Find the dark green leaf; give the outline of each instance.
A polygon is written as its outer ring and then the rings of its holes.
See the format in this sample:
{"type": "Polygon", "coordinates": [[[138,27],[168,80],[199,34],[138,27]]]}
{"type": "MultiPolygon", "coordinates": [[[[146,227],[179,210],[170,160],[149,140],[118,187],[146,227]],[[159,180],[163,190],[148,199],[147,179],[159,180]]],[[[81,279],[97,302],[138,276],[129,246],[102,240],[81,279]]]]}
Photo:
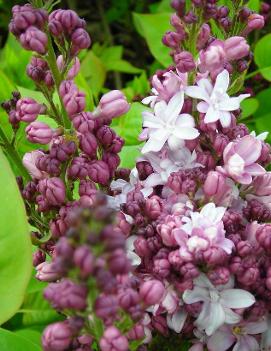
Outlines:
{"type": "Polygon", "coordinates": [[[265,79],[271,81],[271,64],[270,60],[271,54],[271,34],[267,34],[258,41],[255,47],[254,54],[256,63],[261,70],[261,73],[265,79]]]}

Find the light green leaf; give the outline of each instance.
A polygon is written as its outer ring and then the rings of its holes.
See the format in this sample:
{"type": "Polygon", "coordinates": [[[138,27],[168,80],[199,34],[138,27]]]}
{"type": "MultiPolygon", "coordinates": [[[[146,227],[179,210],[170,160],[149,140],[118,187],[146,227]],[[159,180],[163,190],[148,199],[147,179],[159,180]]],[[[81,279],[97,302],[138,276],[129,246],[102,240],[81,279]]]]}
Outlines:
{"type": "Polygon", "coordinates": [[[24,336],[7,330],[3,329],[0,328],[0,350],[3,351],[42,351],[41,347],[24,336]]]}
{"type": "Polygon", "coordinates": [[[147,42],[149,48],[153,56],[165,67],[169,66],[173,62],[169,54],[170,49],[166,47],[162,44],[162,38],[166,31],[171,30],[170,21],[170,13],[148,14],[143,14],[133,13],[133,20],[137,30],[139,34],[145,38],[147,42]]]}
{"type": "Polygon", "coordinates": [[[1,69],[0,72],[0,101],[3,102],[4,100],[8,100],[12,97],[11,96],[12,91],[16,90],[16,88],[15,86],[8,77],[1,69]]]}
{"type": "Polygon", "coordinates": [[[104,64],[106,66],[108,62],[118,60],[122,58],[123,52],[123,47],[121,46],[112,46],[107,48],[106,48],[103,50],[101,55],[100,58],[104,64]]]}
{"type": "Polygon", "coordinates": [[[141,142],[137,139],[142,129],[142,112],[150,109],[139,102],[131,103],[131,109],[124,115],[119,118],[114,120],[114,124],[119,123],[115,129],[120,136],[125,139],[125,145],[137,145],[141,142]]]}
{"type": "Polygon", "coordinates": [[[75,82],[79,88],[83,90],[86,95],[86,109],[89,110],[93,110],[94,108],[94,104],[93,97],[91,89],[89,85],[84,77],[80,71],[79,73],[75,78],[75,82]]]}
{"type": "Polygon", "coordinates": [[[247,4],[246,5],[247,7],[256,12],[259,12],[260,6],[260,0],[249,0],[247,4]]]}
{"type": "Polygon", "coordinates": [[[106,65],[106,69],[109,71],[118,71],[118,72],[134,74],[141,73],[143,70],[132,65],[132,64],[125,60],[120,59],[118,60],[113,60],[107,63],[106,65]]]}
{"type": "Polygon", "coordinates": [[[254,53],[255,61],[258,66],[261,70],[262,71],[260,71],[264,78],[270,81],[271,81],[271,34],[267,34],[258,41],[255,47],[254,53]]]}
{"type": "Polygon", "coordinates": [[[248,98],[250,99],[246,99],[241,102],[241,106],[242,112],[241,118],[245,118],[254,114],[257,110],[259,106],[259,103],[257,99],[255,98],[248,98]]]}
{"type": "Polygon", "coordinates": [[[32,259],[31,244],[26,214],[24,205],[14,176],[6,159],[0,149],[0,166],[1,170],[0,175],[0,214],[1,212],[0,221],[0,289],[0,325],[9,319],[17,310],[23,301],[24,296],[32,270],[32,259]]]}
{"type": "Polygon", "coordinates": [[[94,96],[98,97],[97,96],[101,90],[104,84],[106,77],[106,69],[104,65],[100,59],[91,51],[90,50],[84,59],[81,65],[81,72],[84,77],[90,85],[91,90],[92,89],[94,96]]]}
{"type": "Polygon", "coordinates": [[[26,339],[31,340],[31,342],[35,344],[40,347],[41,347],[41,333],[38,331],[31,329],[20,329],[15,331],[15,334],[26,339]]]}
{"type": "Polygon", "coordinates": [[[270,116],[268,119],[270,122],[271,118],[271,87],[267,89],[263,90],[259,93],[256,95],[256,99],[257,99],[259,103],[259,107],[256,112],[254,116],[256,117],[254,118],[259,118],[263,116],[268,115],[270,116]]]}
{"type": "Polygon", "coordinates": [[[130,146],[124,146],[122,150],[119,155],[120,155],[121,161],[120,167],[129,168],[134,168],[135,166],[136,159],[140,156],[140,147],[141,149],[142,145],[132,145],[130,146]]]}

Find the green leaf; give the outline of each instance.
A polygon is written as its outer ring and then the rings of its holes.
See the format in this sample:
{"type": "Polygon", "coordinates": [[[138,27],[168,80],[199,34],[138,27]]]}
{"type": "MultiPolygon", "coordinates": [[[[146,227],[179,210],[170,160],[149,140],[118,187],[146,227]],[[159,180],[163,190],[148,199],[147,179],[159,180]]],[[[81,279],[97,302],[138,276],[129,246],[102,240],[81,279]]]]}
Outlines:
{"type": "Polygon", "coordinates": [[[28,88],[17,86],[17,88],[20,93],[22,97],[29,97],[34,99],[38,102],[42,104],[46,104],[47,102],[46,98],[44,96],[41,92],[28,89],[28,88]]]}
{"type": "Polygon", "coordinates": [[[133,20],[138,33],[146,39],[149,48],[153,56],[165,67],[169,66],[173,62],[169,54],[170,49],[166,47],[162,44],[162,38],[166,31],[171,30],[170,22],[170,18],[171,14],[167,13],[151,14],[143,14],[133,13],[133,20]]]}
{"type": "Polygon", "coordinates": [[[260,0],[249,0],[247,4],[246,5],[247,7],[256,12],[259,12],[260,6],[260,0]]]}
{"type": "Polygon", "coordinates": [[[123,47],[121,46],[110,46],[112,47],[105,48],[102,52],[100,58],[104,64],[105,65],[107,65],[108,62],[118,60],[122,58],[123,52],[123,47]]]}
{"type": "Polygon", "coordinates": [[[106,69],[104,65],[100,59],[91,51],[90,50],[84,59],[81,65],[81,72],[84,77],[88,83],[89,83],[95,97],[97,97],[101,90],[104,84],[106,77],[106,69]]]}
{"type": "Polygon", "coordinates": [[[119,72],[126,73],[134,74],[141,73],[143,70],[132,65],[132,64],[125,60],[120,59],[118,60],[113,60],[107,63],[106,65],[106,69],[109,71],[115,71],[119,72]]]}
{"type": "Polygon", "coordinates": [[[16,88],[15,86],[10,80],[5,73],[1,70],[0,71],[0,102],[3,102],[4,100],[8,100],[12,97],[11,96],[12,91],[16,90],[16,88]]]}
{"type": "Polygon", "coordinates": [[[259,94],[256,95],[256,99],[258,100],[259,104],[259,106],[254,116],[256,117],[254,118],[259,118],[266,115],[269,115],[269,121],[271,121],[271,88],[267,88],[269,89],[262,90],[259,94]]]}
{"type": "Polygon", "coordinates": [[[31,340],[31,342],[35,344],[40,347],[41,347],[41,333],[38,331],[31,329],[20,329],[15,331],[15,334],[20,336],[26,339],[31,340]]]}
{"type": "Polygon", "coordinates": [[[132,145],[130,146],[124,146],[122,150],[119,155],[121,159],[121,162],[120,167],[129,168],[134,168],[136,159],[140,156],[140,147],[143,145],[132,145]]]}
{"type": "Polygon", "coordinates": [[[11,332],[7,330],[3,329],[0,328],[0,350],[3,351],[42,351],[41,347],[27,338],[23,334],[21,335],[18,333],[11,332]]]}
{"type": "Polygon", "coordinates": [[[114,124],[118,123],[116,127],[114,128],[121,137],[125,139],[125,145],[137,145],[141,142],[137,139],[142,129],[142,112],[150,109],[138,102],[136,102],[131,104],[130,110],[124,115],[119,118],[114,120],[114,124]]]}
{"type": "Polygon", "coordinates": [[[264,78],[270,81],[271,81],[271,63],[270,59],[271,55],[271,34],[267,34],[258,41],[255,47],[254,53],[255,61],[258,66],[261,70],[262,71],[260,71],[264,78]]]}
{"type": "Polygon", "coordinates": [[[0,325],[9,319],[17,310],[23,301],[24,296],[32,270],[32,259],[31,244],[24,204],[21,197],[15,178],[8,163],[0,149],[0,163],[1,167],[0,178],[0,214],[1,212],[0,221],[0,289],[0,325]]]}
{"type": "Polygon", "coordinates": [[[259,103],[257,99],[255,98],[248,98],[250,99],[246,99],[241,102],[241,106],[242,112],[241,118],[246,118],[249,116],[253,115],[257,110],[259,106],[259,103]]]}

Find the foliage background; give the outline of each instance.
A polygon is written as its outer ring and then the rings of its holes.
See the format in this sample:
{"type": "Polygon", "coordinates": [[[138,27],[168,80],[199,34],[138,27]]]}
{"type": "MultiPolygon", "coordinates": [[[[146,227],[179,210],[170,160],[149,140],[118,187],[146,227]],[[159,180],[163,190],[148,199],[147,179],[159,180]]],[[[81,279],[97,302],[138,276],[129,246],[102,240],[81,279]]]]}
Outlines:
{"type": "MultiPolygon", "coordinates": [[[[92,108],[98,100],[100,95],[110,89],[122,89],[131,103],[131,110],[124,116],[114,121],[114,128],[127,141],[122,153],[122,166],[133,167],[139,145],[137,137],[141,129],[141,112],[146,109],[139,101],[150,91],[149,78],[158,69],[163,69],[172,63],[168,49],[162,45],[161,40],[163,33],[170,28],[169,21],[171,9],[168,0],[157,1],[147,0],[67,0],[59,2],[58,7],[75,9],[86,20],[93,44],[90,50],[83,52],[80,57],[82,70],[75,82],[86,92],[88,99],[88,108],[92,108]]],[[[35,351],[41,350],[40,339],[41,332],[46,325],[61,318],[41,296],[45,284],[38,282],[32,277],[24,294],[30,272],[30,263],[21,256],[22,260],[10,259],[9,270],[0,275],[0,296],[7,296],[1,303],[1,315],[4,300],[6,305],[6,315],[0,318],[0,322],[6,320],[17,310],[16,314],[4,324],[0,330],[0,351],[18,351],[22,350],[35,351]],[[18,279],[23,276],[22,280],[17,281],[17,293],[11,289],[6,282],[18,279]]],[[[269,22],[263,32],[254,34],[249,39],[254,55],[254,60],[244,82],[245,89],[252,93],[252,97],[244,102],[241,120],[258,133],[271,130],[271,42],[270,26],[269,22]]],[[[12,6],[16,4],[23,4],[24,1],[0,0],[0,102],[9,98],[12,91],[19,90],[23,96],[33,97],[42,103],[44,97],[35,90],[33,82],[26,77],[25,68],[31,56],[30,52],[23,50],[13,37],[9,35],[7,30],[12,6]]],[[[8,238],[1,247],[0,258],[16,243],[20,245],[21,230],[6,223],[12,223],[15,206],[20,212],[20,194],[12,193],[7,201],[0,204],[0,240],[3,236],[8,238]],[[15,233],[15,238],[9,233],[15,233]]],[[[23,130],[19,130],[19,141],[16,147],[21,155],[33,148],[33,144],[28,143],[24,136],[23,130]]],[[[8,136],[12,135],[5,112],[0,109],[0,122],[8,136]]],[[[2,200],[1,189],[9,184],[11,193],[15,184],[3,178],[0,171],[0,195],[2,200]]],[[[257,12],[260,7],[260,0],[250,0],[248,5],[257,12]]],[[[25,247],[21,247],[22,253],[31,249],[29,240],[25,247]]],[[[223,0],[219,2],[231,7],[232,1],[223,0]]],[[[28,230],[25,223],[21,223],[20,229],[24,227],[27,235],[28,230]]],[[[0,156],[0,170],[5,163],[0,156]]],[[[156,351],[162,347],[166,351],[167,347],[156,345],[156,351]]],[[[218,37],[222,34],[215,28],[218,37]]],[[[16,176],[17,169],[13,169],[16,176]]]]}

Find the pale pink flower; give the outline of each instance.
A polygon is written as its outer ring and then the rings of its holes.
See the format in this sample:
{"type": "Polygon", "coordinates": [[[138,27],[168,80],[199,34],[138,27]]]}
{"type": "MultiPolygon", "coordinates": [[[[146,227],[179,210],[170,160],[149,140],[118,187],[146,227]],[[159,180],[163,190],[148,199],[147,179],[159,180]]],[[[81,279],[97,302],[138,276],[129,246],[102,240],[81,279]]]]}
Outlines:
{"type": "Polygon", "coordinates": [[[201,330],[205,330],[206,335],[210,336],[224,324],[235,324],[241,321],[241,316],[231,309],[238,309],[250,307],[255,303],[255,298],[252,294],[245,290],[233,288],[234,284],[233,279],[230,279],[227,284],[214,287],[205,274],[202,274],[194,280],[194,286],[192,290],[185,290],[183,297],[183,301],[187,304],[192,304],[198,302],[202,302],[202,309],[198,317],[195,322],[195,325],[201,330]]]}
{"type": "Polygon", "coordinates": [[[202,100],[204,101],[199,102],[197,106],[198,111],[205,114],[204,121],[206,123],[211,123],[215,122],[219,120],[223,127],[229,127],[231,122],[231,111],[234,111],[240,108],[240,103],[246,98],[250,96],[249,94],[242,94],[237,97],[231,97],[226,93],[229,87],[230,81],[229,74],[227,70],[223,70],[217,77],[214,87],[208,79],[202,79],[197,82],[197,86],[190,86],[186,88],[185,93],[189,96],[193,98],[202,100]]]}
{"type": "Polygon", "coordinates": [[[208,350],[213,351],[225,351],[229,349],[234,344],[233,351],[259,351],[260,347],[258,341],[254,336],[255,335],[260,334],[266,331],[268,327],[265,319],[262,319],[256,322],[245,322],[245,321],[233,326],[225,325],[218,329],[209,339],[207,343],[208,350]]]}
{"type": "Polygon", "coordinates": [[[39,180],[47,177],[49,175],[45,172],[41,171],[36,167],[36,163],[40,157],[41,158],[44,154],[44,153],[38,150],[36,150],[25,154],[22,161],[24,166],[27,170],[33,179],[37,179],[39,180]]]}
{"type": "Polygon", "coordinates": [[[260,158],[262,147],[261,141],[250,135],[247,135],[241,138],[240,138],[235,141],[228,144],[224,151],[223,155],[224,163],[224,167],[217,167],[217,170],[222,171],[236,181],[242,184],[249,185],[252,181],[252,177],[261,175],[265,174],[264,168],[255,162],[260,158]]]}

